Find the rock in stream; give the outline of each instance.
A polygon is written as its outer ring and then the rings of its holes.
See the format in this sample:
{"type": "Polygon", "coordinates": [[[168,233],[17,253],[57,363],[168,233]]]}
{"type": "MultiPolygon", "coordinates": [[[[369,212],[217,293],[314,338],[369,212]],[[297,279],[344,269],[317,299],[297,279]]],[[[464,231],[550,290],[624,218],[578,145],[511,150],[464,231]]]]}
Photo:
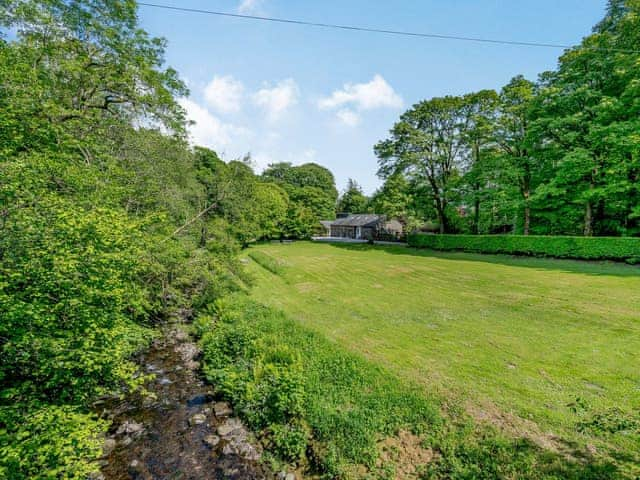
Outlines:
{"type": "Polygon", "coordinates": [[[157,376],[146,388],[154,395],[143,399],[138,397],[104,402],[100,414],[112,420],[112,427],[105,442],[105,455],[101,463],[104,480],[138,479],[143,480],[177,479],[186,480],[221,479],[274,479],[274,475],[260,462],[261,454],[260,446],[239,419],[235,418],[229,405],[223,402],[216,402],[212,390],[199,377],[198,348],[178,326],[166,327],[164,336],[155,342],[139,359],[142,369],[157,376]]]}

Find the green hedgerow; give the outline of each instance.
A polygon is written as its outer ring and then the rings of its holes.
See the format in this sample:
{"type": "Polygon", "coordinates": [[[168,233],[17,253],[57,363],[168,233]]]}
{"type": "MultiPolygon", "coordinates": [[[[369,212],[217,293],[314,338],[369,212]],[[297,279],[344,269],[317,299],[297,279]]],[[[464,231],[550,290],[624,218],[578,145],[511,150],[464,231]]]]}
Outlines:
{"type": "Polygon", "coordinates": [[[593,237],[514,235],[446,235],[424,234],[412,234],[407,237],[410,246],[422,248],[431,248],[437,250],[454,250],[482,253],[536,256],[590,260],[608,260],[633,262],[640,257],[640,238],[624,237],[593,237]]]}

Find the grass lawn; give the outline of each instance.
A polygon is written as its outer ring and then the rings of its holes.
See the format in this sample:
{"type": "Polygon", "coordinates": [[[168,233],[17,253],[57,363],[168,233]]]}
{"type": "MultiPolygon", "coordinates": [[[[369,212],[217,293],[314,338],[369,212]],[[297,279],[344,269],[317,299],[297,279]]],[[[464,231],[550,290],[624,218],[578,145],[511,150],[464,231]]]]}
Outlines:
{"type": "Polygon", "coordinates": [[[354,351],[464,408],[476,418],[487,420],[509,431],[610,446],[626,453],[638,447],[637,435],[598,435],[578,432],[577,425],[617,406],[623,414],[638,417],[640,405],[640,268],[624,265],[425,251],[396,247],[371,247],[364,245],[335,245],[299,242],[291,244],[267,244],[249,248],[248,253],[259,251],[276,260],[281,268],[267,270],[254,261],[248,265],[256,280],[251,296],[260,302],[281,309],[293,319],[354,351]]]}

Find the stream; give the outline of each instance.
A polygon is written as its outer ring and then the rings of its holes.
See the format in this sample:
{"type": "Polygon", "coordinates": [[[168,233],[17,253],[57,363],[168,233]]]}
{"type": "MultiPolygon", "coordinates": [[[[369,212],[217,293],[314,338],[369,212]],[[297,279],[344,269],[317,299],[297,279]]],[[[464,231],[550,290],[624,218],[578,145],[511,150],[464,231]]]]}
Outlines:
{"type": "Polygon", "coordinates": [[[197,360],[200,353],[197,346],[176,322],[165,327],[161,338],[154,341],[149,350],[140,355],[138,360],[142,369],[156,377],[146,385],[152,396],[133,395],[123,400],[109,400],[100,405],[99,415],[113,421],[105,442],[105,454],[101,462],[102,468],[100,478],[107,480],[165,480],[238,479],[272,479],[276,476],[260,463],[261,451],[259,444],[232,411],[228,404],[216,400],[213,389],[201,379],[197,360]]]}

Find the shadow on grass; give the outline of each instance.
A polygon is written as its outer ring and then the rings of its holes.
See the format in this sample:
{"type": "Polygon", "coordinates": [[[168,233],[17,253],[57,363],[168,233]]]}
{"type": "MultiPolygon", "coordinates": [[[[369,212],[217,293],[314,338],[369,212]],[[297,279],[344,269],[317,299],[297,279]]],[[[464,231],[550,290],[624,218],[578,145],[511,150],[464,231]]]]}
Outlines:
{"type": "Polygon", "coordinates": [[[601,276],[636,277],[640,277],[640,267],[607,261],[589,261],[506,255],[498,254],[486,254],[452,251],[439,251],[427,249],[417,249],[412,247],[380,245],[329,243],[332,247],[354,251],[383,251],[390,254],[444,259],[456,261],[471,261],[527,268],[563,271],[561,272],[601,276]]]}

